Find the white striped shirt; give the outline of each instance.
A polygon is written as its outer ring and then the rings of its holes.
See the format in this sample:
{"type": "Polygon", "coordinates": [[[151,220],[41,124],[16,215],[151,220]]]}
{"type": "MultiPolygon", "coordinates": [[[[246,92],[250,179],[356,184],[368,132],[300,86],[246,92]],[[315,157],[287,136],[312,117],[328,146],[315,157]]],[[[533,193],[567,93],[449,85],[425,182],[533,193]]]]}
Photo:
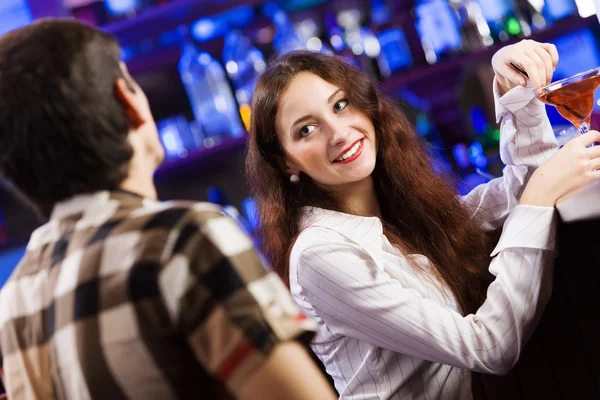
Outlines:
{"type": "MultiPolygon", "coordinates": [[[[293,247],[290,260],[290,283],[294,299],[305,313],[318,323],[318,333],[311,346],[333,378],[341,399],[468,399],[472,398],[470,370],[497,374],[509,371],[534,328],[550,296],[555,244],[555,208],[518,205],[518,198],[532,171],[556,152],[557,145],[542,103],[534,97],[531,88],[515,88],[500,98],[495,82],[494,87],[497,117],[501,120],[501,157],[506,166],[502,177],[479,186],[462,199],[482,221],[485,231],[503,227],[503,233],[495,249],[489,271],[497,277],[489,287],[486,301],[475,314],[464,317],[460,314],[451,292],[431,274],[417,273],[408,263],[406,257],[395,249],[383,233],[381,221],[375,217],[363,217],[314,208],[305,209],[301,233],[293,247]]],[[[417,258],[425,271],[432,268],[428,259],[421,255],[410,255],[417,258]]]]}

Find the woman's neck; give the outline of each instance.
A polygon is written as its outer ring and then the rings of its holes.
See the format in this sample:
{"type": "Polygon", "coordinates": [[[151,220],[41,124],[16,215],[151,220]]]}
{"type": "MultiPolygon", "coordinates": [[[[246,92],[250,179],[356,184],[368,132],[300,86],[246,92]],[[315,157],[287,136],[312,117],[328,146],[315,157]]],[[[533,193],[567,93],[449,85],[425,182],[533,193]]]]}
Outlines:
{"type": "Polygon", "coordinates": [[[335,188],[334,191],[341,199],[351,213],[362,216],[374,216],[381,217],[380,205],[376,195],[373,183],[373,179],[369,175],[369,177],[360,182],[356,182],[335,188]]]}

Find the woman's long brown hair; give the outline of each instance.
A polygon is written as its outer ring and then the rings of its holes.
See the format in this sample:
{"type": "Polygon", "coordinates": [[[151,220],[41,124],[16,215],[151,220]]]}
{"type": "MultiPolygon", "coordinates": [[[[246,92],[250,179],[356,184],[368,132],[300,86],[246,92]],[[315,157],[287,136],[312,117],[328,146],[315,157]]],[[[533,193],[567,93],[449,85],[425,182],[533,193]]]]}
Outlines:
{"type": "Polygon", "coordinates": [[[251,127],[246,164],[246,170],[253,196],[257,202],[261,224],[260,236],[262,249],[277,273],[288,283],[289,255],[293,244],[300,232],[299,224],[302,207],[311,206],[345,212],[344,206],[333,194],[321,189],[306,175],[302,175],[299,183],[291,183],[283,168],[285,156],[275,131],[275,122],[279,99],[297,73],[311,72],[343,90],[351,105],[370,117],[374,125],[378,144],[376,165],[373,174],[374,185],[380,205],[385,233],[392,243],[407,253],[423,254],[431,260],[438,275],[452,291],[463,313],[475,312],[485,298],[485,287],[489,284],[487,270],[481,267],[488,261],[486,236],[465,206],[460,201],[451,179],[435,174],[424,142],[416,133],[404,114],[391,99],[380,92],[375,81],[366,74],[337,57],[306,51],[295,51],[276,59],[260,78],[253,96],[251,127]]]}

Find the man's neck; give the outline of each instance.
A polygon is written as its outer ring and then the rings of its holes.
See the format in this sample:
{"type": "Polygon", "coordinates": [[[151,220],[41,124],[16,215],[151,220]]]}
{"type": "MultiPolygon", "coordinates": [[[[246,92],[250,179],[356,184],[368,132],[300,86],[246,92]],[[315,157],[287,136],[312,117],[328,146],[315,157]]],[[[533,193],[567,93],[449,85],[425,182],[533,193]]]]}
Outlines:
{"type": "Polygon", "coordinates": [[[154,166],[148,157],[143,158],[134,156],[131,161],[128,175],[120,185],[120,189],[138,194],[145,198],[153,200],[158,200],[157,191],[153,181],[154,166]]]}
{"type": "Polygon", "coordinates": [[[154,172],[157,167],[158,162],[148,151],[144,142],[138,136],[136,141],[131,141],[134,149],[134,153],[129,163],[129,170],[127,176],[119,187],[120,189],[138,194],[153,201],[158,199],[157,191],[153,179],[154,172]]]}
{"type": "Polygon", "coordinates": [[[120,184],[120,189],[137,194],[141,196],[153,200],[157,200],[158,199],[156,188],[150,178],[150,182],[146,182],[142,179],[135,179],[135,177],[129,176],[120,184]]]}

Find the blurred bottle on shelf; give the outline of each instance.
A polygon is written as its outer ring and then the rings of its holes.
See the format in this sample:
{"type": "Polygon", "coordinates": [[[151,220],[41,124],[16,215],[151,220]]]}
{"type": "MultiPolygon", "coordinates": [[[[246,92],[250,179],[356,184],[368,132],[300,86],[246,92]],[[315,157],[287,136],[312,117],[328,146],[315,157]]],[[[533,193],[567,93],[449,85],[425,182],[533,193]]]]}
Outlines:
{"type": "Polygon", "coordinates": [[[490,167],[490,163],[486,155],[480,142],[476,140],[470,144],[467,150],[472,167],[476,170],[474,174],[467,175],[463,180],[464,188],[470,191],[479,185],[490,181],[496,177],[491,174],[489,167],[490,167]]]}
{"type": "Polygon", "coordinates": [[[471,165],[475,168],[476,172],[485,177],[487,173],[487,169],[489,165],[489,161],[484,152],[482,144],[477,140],[473,142],[467,149],[469,158],[471,165]]]}
{"type": "Polygon", "coordinates": [[[203,141],[199,131],[192,131],[189,123],[183,114],[163,119],[157,122],[157,126],[160,140],[165,150],[166,159],[186,158],[191,153],[203,147],[203,141]]]}
{"type": "Polygon", "coordinates": [[[482,146],[482,150],[486,153],[498,153],[500,136],[500,132],[498,128],[487,120],[484,110],[481,106],[474,105],[468,110],[469,124],[475,135],[477,142],[482,146]]]}
{"type": "Polygon", "coordinates": [[[489,26],[493,40],[507,41],[511,36],[525,37],[531,35],[531,30],[529,26],[519,14],[517,7],[512,0],[477,0],[480,5],[483,14],[489,26]]]}
{"type": "Polygon", "coordinates": [[[363,24],[368,19],[364,10],[350,4],[347,8],[340,9],[335,16],[336,22],[334,26],[341,28],[341,36],[344,50],[341,50],[347,58],[352,57],[357,65],[364,71],[373,76],[378,77],[381,75],[378,63],[378,59],[381,53],[381,46],[376,36],[371,29],[363,24]]]}
{"type": "Polygon", "coordinates": [[[115,20],[123,18],[130,18],[134,16],[143,10],[149,7],[156,5],[156,0],[104,0],[105,5],[106,9],[108,15],[111,20],[115,20]]]}
{"type": "Polygon", "coordinates": [[[479,185],[487,182],[494,178],[485,170],[481,169],[476,165],[487,165],[487,160],[484,155],[482,157],[481,145],[476,142],[468,146],[464,143],[458,143],[452,147],[452,152],[460,180],[457,185],[460,194],[465,195],[479,185]]]}
{"type": "Polygon", "coordinates": [[[324,22],[328,41],[335,54],[343,58],[346,62],[359,68],[362,66],[351,50],[347,49],[344,40],[344,31],[337,22],[336,16],[334,12],[331,10],[325,13],[324,22]]]}
{"type": "Polygon", "coordinates": [[[217,142],[224,137],[241,137],[245,131],[243,127],[237,105],[222,65],[207,53],[200,51],[188,40],[184,45],[181,58],[179,62],[179,73],[189,99],[193,113],[204,134],[204,140],[210,139],[217,142]]]}
{"type": "Polygon", "coordinates": [[[468,151],[468,147],[463,143],[458,143],[452,147],[452,153],[456,166],[459,171],[474,172],[469,170],[471,167],[471,163],[469,157],[468,151]]]}
{"type": "Polygon", "coordinates": [[[545,0],[543,11],[543,15],[545,16],[546,20],[554,22],[568,17],[577,14],[577,5],[575,0],[545,0]]]}
{"type": "Polygon", "coordinates": [[[463,143],[456,143],[452,148],[452,154],[455,167],[459,181],[457,184],[460,194],[463,195],[467,194],[473,186],[464,181],[469,177],[473,176],[475,172],[472,168],[469,157],[468,152],[468,146],[463,143]]]}
{"type": "Polygon", "coordinates": [[[332,54],[333,50],[327,41],[320,38],[325,38],[325,30],[323,25],[323,21],[318,18],[316,14],[307,14],[305,18],[299,20],[294,22],[294,29],[299,38],[301,39],[308,50],[332,54]]]}
{"type": "Polygon", "coordinates": [[[198,19],[190,25],[189,33],[198,44],[215,38],[224,36],[231,30],[236,29],[240,29],[250,23],[254,17],[255,12],[252,6],[244,5],[220,13],[198,19]]]}
{"type": "Polygon", "coordinates": [[[260,220],[258,210],[258,206],[256,202],[252,197],[247,197],[249,198],[244,199],[242,203],[242,209],[247,221],[249,222],[249,226],[251,231],[251,235],[256,238],[256,234],[257,234],[260,227],[260,220]]]}
{"type": "Polygon", "coordinates": [[[278,56],[297,49],[305,49],[306,45],[294,30],[294,27],[287,15],[276,3],[266,3],[261,7],[262,13],[271,19],[275,28],[275,32],[273,40],[273,48],[278,56]]]}
{"type": "Polygon", "coordinates": [[[370,0],[371,19],[371,23],[375,26],[379,26],[387,24],[391,19],[392,15],[392,11],[388,4],[387,4],[385,0],[370,0]]]}
{"type": "Polygon", "coordinates": [[[431,144],[434,148],[443,148],[444,146],[442,138],[433,121],[431,110],[431,106],[428,100],[418,96],[412,91],[403,87],[395,93],[394,97],[399,99],[398,104],[410,122],[414,127],[417,134],[431,144]]]}
{"type": "Polygon", "coordinates": [[[206,193],[208,201],[214,204],[221,206],[221,211],[236,221],[240,227],[249,235],[251,236],[254,230],[247,218],[239,212],[239,211],[231,202],[223,189],[215,186],[211,186],[206,189],[206,193]]]}
{"type": "MultiPolygon", "coordinates": [[[[250,197],[246,197],[242,202],[242,209],[245,219],[248,223],[248,232],[254,243],[256,248],[259,249],[261,248],[260,228],[261,223],[259,215],[258,205],[254,198],[250,197]]],[[[261,251],[257,251],[259,256],[268,270],[270,270],[270,263],[268,259],[263,255],[261,251]]]]}
{"type": "Polygon", "coordinates": [[[543,13],[545,4],[545,0],[514,0],[517,6],[518,12],[522,17],[522,19],[525,23],[529,25],[531,31],[537,31],[545,29],[551,21],[547,21],[543,13]]]}
{"type": "Polygon", "coordinates": [[[403,30],[400,26],[397,26],[378,32],[377,36],[381,49],[381,53],[378,59],[379,68],[383,77],[388,77],[395,72],[409,67],[413,65],[413,58],[403,30]]]}
{"type": "Polygon", "coordinates": [[[414,128],[416,133],[428,143],[427,149],[432,161],[432,166],[435,172],[441,175],[446,175],[452,172],[452,168],[447,157],[444,153],[446,147],[439,131],[434,123],[431,111],[431,106],[428,100],[420,97],[410,90],[403,88],[395,93],[394,97],[399,99],[397,103],[404,113],[414,128]]]}
{"type": "Polygon", "coordinates": [[[389,77],[392,73],[412,66],[413,62],[413,58],[402,26],[394,21],[392,17],[394,14],[388,4],[383,0],[371,0],[370,4],[371,8],[371,23],[380,47],[380,53],[377,59],[379,70],[383,78],[389,77]]]}
{"type": "Polygon", "coordinates": [[[252,95],[259,75],[265,70],[266,66],[265,60],[263,55],[251,42],[249,38],[236,29],[226,35],[223,49],[222,60],[235,91],[235,96],[239,106],[239,111],[246,130],[249,130],[250,124],[250,108],[252,95]]]}
{"type": "Polygon", "coordinates": [[[325,25],[327,32],[328,40],[332,48],[336,54],[341,54],[345,48],[343,38],[344,33],[341,27],[337,23],[334,12],[329,11],[325,15],[324,19],[325,25]]]}
{"type": "Polygon", "coordinates": [[[475,0],[450,0],[450,4],[455,11],[459,21],[460,29],[465,49],[471,51],[485,48],[491,46],[494,42],[492,37],[490,28],[479,3],[475,0]]]}
{"type": "Polygon", "coordinates": [[[456,15],[450,6],[447,0],[417,0],[414,10],[415,24],[420,38],[427,62],[430,64],[434,64],[440,60],[461,52],[463,49],[463,40],[459,28],[459,24],[456,15]]]}
{"type": "Polygon", "coordinates": [[[463,93],[461,97],[467,96],[471,100],[467,102],[462,98],[466,121],[465,127],[469,134],[464,137],[463,142],[453,148],[453,153],[461,181],[459,188],[463,194],[468,192],[478,185],[501,175],[503,166],[499,154],[499,146],[500,132],[496,124],[490,122],[485,110],[485,106],[477,102],[485,99],[476,87],[472,80],[467,80],[465,84],[472,88],[467,93],[463,93]]]}

